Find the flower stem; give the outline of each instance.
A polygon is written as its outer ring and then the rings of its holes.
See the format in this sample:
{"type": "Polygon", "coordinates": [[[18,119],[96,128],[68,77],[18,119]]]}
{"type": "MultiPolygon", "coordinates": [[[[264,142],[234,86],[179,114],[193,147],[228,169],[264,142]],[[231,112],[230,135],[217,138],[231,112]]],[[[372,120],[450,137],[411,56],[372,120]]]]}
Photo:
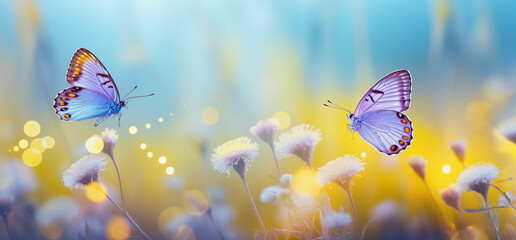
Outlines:
{"type": "Polygon", "coordinates": [[[464,222],[466,228],[470,227],[469,226],[461,209],[457,210],[459,211],[460,215],[462,218],[464,222]]]}
{"type": "Polygon", "coordinates": [[[116,170],[119,184],[121,200],[122,202],[122,206],[125,212],[126,210],[127,212],[124,199],[123,191],[122,187],[121,178],[117,164],[113,155],[111,154],[110,156],[114,165],[115,169],[116,170]]]}
{"type": "Polygon", "coordinates": [[[2,212],[2,216],[5,223],[6,232],[7,236],[7,239],[11,239],[10,236],[9,231],[8,218],[7,214],[3,214],[2,212]]]}
{"type": "Polygon", "coordinates": [[[354,229],[355,227],[354,233],[355,239],[358,238],[358,226],[356,210],[355,206],[350,190],[346,190],[347,193],[350,200],[351,205],[353,210],[354,222],[354,229]]]}
{"type": "Polygon", "coordinates": [[[279,166],[278,160],[276,154],[274,147],[274,145],[273,144],[269,145],[272,151],[275,162],[280,179],[282,175],[281,170],[279,166]]]}
{"type": "Polygon", "coordinates": [[[423,180],[425,185],[426,189],[430,195],[434,203],[437,208],[441,218],[443,222],[442,222],[446,232],[451,233],[453,232],[450,228],[446,219],[441,209],[438,204],[436,199],[432,193],[432,192],[426,180],[423,180]]]}
{"type": "Polygon", "coordinates": [[[125,216],[140,232],[145,238],[151,240],[151,239],[140,227],[131,217],[127,211],[122,209],[107,193],[108,192],[103,191],[103,192],[112,203],[122,212],[125,216]]]}
{"type": "Polygon", "coordinates": [[[494,220],[491,211],[489,202],[487,197],[487,193],[483,196],[485,203],[487,209],[488,209],[487,211],[489,219],[490,222],[493,228],[494,234],[495,234],[495,238],[496,240],[501,239],[503,240],[503,237],[501,235],[498,231],[494,222],[494,220]]]}
{"type": "Polygon", "coordinates": [[[210,207],[207,211],[207,215],[208,215],[215,229],[219,236],[220,240],[224,240],[225,239],[222,234],[218,227],[217,226],[214,220],[212,213],[212,208],[210,207]]]}
{"type": "Polygon", "coordinates": [[[250,202],[252,206],[254,212],[259,222],[263,232],[265,235],[266,231],[264,225],[258,212],[256,207],[249,190],[247,183],[245,179],[245,177],[243,177],[241,178],[244,184],[245,189],[250,202]]]}

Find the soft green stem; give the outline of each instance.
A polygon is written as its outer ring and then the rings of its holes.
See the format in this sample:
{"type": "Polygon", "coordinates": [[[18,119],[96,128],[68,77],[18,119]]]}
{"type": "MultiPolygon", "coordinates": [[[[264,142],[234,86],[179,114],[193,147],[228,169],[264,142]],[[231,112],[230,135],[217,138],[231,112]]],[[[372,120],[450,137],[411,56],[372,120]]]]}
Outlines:
{"type": "Polygon", "coordinates": [[[351,205],[353,210],[354,222],[354,239],[358,239],[359,234],[358,229],[358,224],[356,210],[355,206],[350,190],[346,190],[348,196],[350,200],[351,205]]]}
{"type": "Polygon", "coordinates": [[[108,194],[104,191],[103,192],[112,203],[122,212],[125,216],[140,232],[145,238],[151,240],[151,239],[140,227],[131,217],[128,212],[122,209],[108,194]]]}
{"type": "Polygon", "coordinates": [[[119,185],[121,199],[122,203],[122,208],[123,206],[124,211],[128,211],[126,209],[124,198],[122,186],[120,173],[115,160],[114,156],[111,154],[109,155],[112,160],[113,163],[117,174],[119,185]]]}
{"type": "MultiPolygon", "coordinates": [[[[319,235],[324,237],[324,236],[317,228],[313,222],[309,220],[307,216],[305,216],[305,215],[299,207],[298,208],[294,201],[289,198],[288,201],[292,207],[293,207],[295,211],[299,212],[302,216],[303,220],[302,221],[310,222],[312,226],[312,227],[319,235]]],[[[299,218],[298,214],[295,215],[297,216],[299,220],[299,218]]],[[[307,227],[309,227],[308,225],[307,227]]]]}
{"type": "Polygon", "coordinates": [[[261,227],[264,234],[266,234],[266,231],[264,225],[260,216],[258,212],[254,202],[250,193],[247,183],[245,179],[245,177],[243,177],[241,178],[244,184],[245,189],[250,202],[252,206],[254,212],[259,222],[261,227]]]}

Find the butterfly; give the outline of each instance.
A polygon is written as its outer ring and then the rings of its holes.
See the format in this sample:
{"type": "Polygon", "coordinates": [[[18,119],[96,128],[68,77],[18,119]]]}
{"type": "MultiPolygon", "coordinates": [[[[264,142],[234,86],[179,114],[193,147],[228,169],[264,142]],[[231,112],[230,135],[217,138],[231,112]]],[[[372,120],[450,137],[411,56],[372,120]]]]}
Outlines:
{"type": "MultiPolygon", "coordinates": [[[[116,85],[108,71],[95,55],[86,49],[82,48],[77,50],[73,56],[68,68],[66,76],[67,81],[72,87],[65,89],[54,98],[54,103],[53,108],[62,121],[76,121],[97,118],[94,126],[97,126],[108,118],[113,115],[118,115],[120,124],[120,110],[127,105],[127,101],[121,99],[116,85]]],[[[135,86],[126,96],[136,89],[135,86]]],[[[152,96],[152,93],[146,96],[152,96]]],[[[130,97],[133,98],[145,96],[130,97]]]]}
{"type": "Polygon", "coordinates": [[[412,87],[411,75],[408,70],[398,70],[387,75],[381,79],[368,90],[359,102],[354,113],[328,100],[331,105],[324,104],[324,106],[344,110],[348,112],[346,115],[351,124],[347,124],[349,130],[358,132],[362,138],[372,145],[379,151],[388,155],[396,154],[405,149],[410,145],[413,138],[413,132],[412,123],[408,117],[402,113],[410,107],[412,87]]]}

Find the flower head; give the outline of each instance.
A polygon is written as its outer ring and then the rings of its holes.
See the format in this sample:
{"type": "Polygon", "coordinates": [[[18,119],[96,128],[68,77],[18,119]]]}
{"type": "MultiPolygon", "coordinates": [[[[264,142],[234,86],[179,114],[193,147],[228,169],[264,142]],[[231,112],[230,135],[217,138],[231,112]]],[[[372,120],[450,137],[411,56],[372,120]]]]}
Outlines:
{"type": "Polygon", "coordinates": [[[324,166],[320,167],[317,173],[316,177],[319,185],[323,186],[332,182],[333,182],[341,186],[344,190],[349,191],[352,184],[353,184],[352,180],[354,176],[364,169],[363,165],[366,164],[361,160],[353,155],[348,154],[343,157],[340,157],[335,160],[329,162],[324,166]]]}
{"type": "Polygon", "coordinates": [[[458,139],[456,140],[449,143],[449,144],[451,148],[455,154],[462,164],[464,164],[465,155],[465,151],[467,147],[467,143],[465,139],[458,139]]]}
{"type": "Polygon", "coordinates": [[[457,188],[460,192],[469,191],[474,191],[480,193],[484,198],[487,197],[487,193],[489,188],[490,183],[496,178],[497,178],[500,171],[497,167],[490,163],[479,162],[469,167],[461,172],[457,180],[457,188]]]}
{"type": "Polygon", "coordinates": [[[104,143],[104,147],[102,151],[112,158],[113,160],[114,158],[113,157],[114,149],[116,145],[118,139],[118,135],[116,134],[116,130],[112,129],[106,128],[104,132],[103,131],[100,137],[103,141],[104,143]]]}
{"type": "Polygon", "coordinates": [[[225,173],[229,176],[230,168],[233,167],[236,172],[242,177],[243,177],[248,166],[258,154],[258,145],[246,137],[241,137],[230,141],[226,142],[214,149],[211,159],[212,165],[217,172],[225,173]]]}
{"type": "Polygon", "coordinates": [[[457,190],[456,186],[452,183],[451,185],[439,191],[441,199],[448,205],[453,208],[459,211],[460,211],[460,204],[461,192],[457,190]]]}
{"type": "Polygon", "coordinates": [[[313,156],[313,152],[317,144],[321,139],[321,134],[319,129],[315,129],[311,126],[307,124],[301,124],[292,128],[291,128],[289,132],[281,134],[278,141],[277,148],[278,154],[280,159],[282,158],[289,157],[293,155],[298,157],[307,163],[310,168],[312,163],[311,163],[313,156]]]}
{"type": "Polygon", "coordinates": [[[277,203],[280,199],[283,199],[290,194],[290,190],[286,188],[284,188],[277,186],[269,186],[262,191],[260,195],[260,200],[263,202],[277,203]]]}
{"type": "Polygon", "coordinates": [[[425,180],[425,176],[426,170],[425,171],[426,162],[427,162],[422,156],[416,155],[417,156],[412,156],[412,157],[408,159],[408,163],[411,167],[419,176],[422,180],[425,180]]]}
{"type": "Polygon", "coordinates": [[[63,178],[62,180],[65,186],[66,187],[72,189],[85,189],[88,184],[94,181],[98,181],[98,172],[105,169],[104,168],[106,164],[105,157],[96,155],[88,155],[83,157],[69,168],[63,173],[63,178]]]}
{"type": "Polygon", "coordinates": [[[512,118],[514,119],[510,119],[501,124],[500,129],[501,134],[508,140],[516,144],[516,118],[512,118]]]}
{"type": "Polygon", "coordinates": [[[279,180],[280,184],[279,183],[280,187],[291,189],[290,188],[292,184],[293,179],[293,175],[291,174],[283,174],[280,178],[279,180]]]}
{"type": "Polygon", "coordinates": [[[328,211],[328,212],[325,216],[324,221],[326,225],[330,228],[337,229],[343,229],[344,227],[352,222],[351,216],[343,211],[343,208],[341,207],[338,212],[333,210],[328,211]]]}
{"type": "Polygon", "coordinates": [[[271,118],[271,119],[259,121],[256,125],[250,128],[250,132],[255,136],[267,144],[272,147],[274,143],[275,136],[279,126],[279,122],[276,118],[271,118]]]}

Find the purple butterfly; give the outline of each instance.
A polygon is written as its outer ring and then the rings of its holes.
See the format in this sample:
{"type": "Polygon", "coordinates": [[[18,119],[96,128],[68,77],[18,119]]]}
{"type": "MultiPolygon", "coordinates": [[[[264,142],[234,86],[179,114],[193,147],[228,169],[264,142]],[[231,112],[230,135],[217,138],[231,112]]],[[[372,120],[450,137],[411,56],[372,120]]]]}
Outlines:
{"type": "Polygon", "coordinates": [[[328,100],[328,102],[335,106],[323,105],[330,107],[344,110],[348,112],[347,117],[352,123],[347,126],[353,131],[358,131],[362,138],[372,145],[379,151],[389,155],[396,154],[405,149],[409,146],[413,138],[412,131],[413,133],[412,123],[408,117],[402,113],[410,107],[411,85],[411,77],[408,70],[399,70],[389,74],[381,79],[369,89],[359,102],[357,106],[354,114],[348,110],[337,105],[328,100]]]}
{"type": "MultiPolygon", "coordinates": [[[[62,121],[77,121],[94,118],[98,118],[95,123],[95,127],[112,115],[118,115],[120,120],[120,111],[122,107],[126,106],[126,101],[120,100],[120,96],[116,85],[112,78],[107,70],[94,54],[86,49],[82,48],[76,51],[70,63],[66,77],[68,83],[73,86],[64,90],[58,94],[54,100],[53,108],[62,121]]],[[[143,97],[143,95],[130,98],[143,97]]],[[[152,96],[152,94],[146,96],[152,96]]]]}

